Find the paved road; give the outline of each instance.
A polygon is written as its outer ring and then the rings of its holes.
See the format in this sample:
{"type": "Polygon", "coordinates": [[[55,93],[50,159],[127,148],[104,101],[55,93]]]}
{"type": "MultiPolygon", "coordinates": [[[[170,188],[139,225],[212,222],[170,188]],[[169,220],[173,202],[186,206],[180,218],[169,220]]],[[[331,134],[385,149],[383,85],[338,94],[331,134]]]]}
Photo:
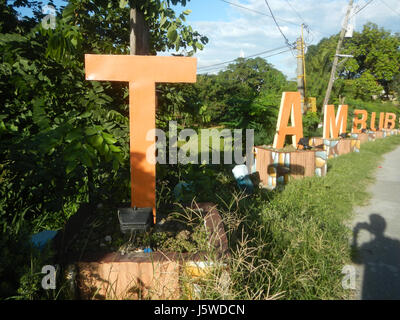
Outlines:
{"type": "Polygon", "coordinates": [[[383,160],[380,165],[382,168],[377,169],[376,179],[375,183],[370,186],[368,191],[373,195],[369,205],[362,207],[358,207],[355,211],[356,215],[352,224],[353,230],[353,238],[352,243],[357,246],[359,254],[353,258],[353,262],[356,268],[356,299],[400,299],[400,146],[395,150],[385,155],[383,160]]]}

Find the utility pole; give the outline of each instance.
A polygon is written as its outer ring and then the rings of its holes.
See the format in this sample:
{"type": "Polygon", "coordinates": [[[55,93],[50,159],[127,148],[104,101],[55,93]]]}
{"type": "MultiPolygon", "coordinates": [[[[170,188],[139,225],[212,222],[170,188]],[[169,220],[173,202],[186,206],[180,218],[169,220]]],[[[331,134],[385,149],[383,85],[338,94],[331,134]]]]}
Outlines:
{"type": "Polygon", "coordinates": [[[339,60],[339,56],[343,41],[346,32],[348,27],[349,17],[352,10],[353,2],[353,0],[350,0],[347,11],[343,26],[340,35],[335,55],[331,72],[330,79],[328,85],[322,108],[322,115],[324,112],[324,106],[328,104],[336,74],[336,70],[338,65],[339,60]]]}
{"type": "Polygon", "coordinates": [[[297,39],[297,83],[298,91],[300,92],[301,96],[301,110],[303,114],[306,112],[305,103],[305,86],[306,82],[305,75],[304,51],[303,25],[303,23],[301,26],[301,37],[297,39]]]}

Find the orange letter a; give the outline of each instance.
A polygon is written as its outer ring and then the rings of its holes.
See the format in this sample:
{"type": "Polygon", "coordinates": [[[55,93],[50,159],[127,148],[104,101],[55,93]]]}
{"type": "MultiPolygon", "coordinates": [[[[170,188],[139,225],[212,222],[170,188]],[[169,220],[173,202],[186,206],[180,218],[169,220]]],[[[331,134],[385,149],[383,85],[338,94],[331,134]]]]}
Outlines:
{"type": "Polygon", "coordinates": [[[277,124],[277,131],[275,135],[274,140],[273,147],[277,149],[283,148],[285,143],[285,139],[287,135],[292,135],[292,143],[295,148],[297,148],[297,144],[303,136],[303,129],[301,107],[301,96],[299,92],[283,92],[281,102],[279,114],[277,124]],[[292,126],[288,126],[290,120],[291,120],[292,126]]]}

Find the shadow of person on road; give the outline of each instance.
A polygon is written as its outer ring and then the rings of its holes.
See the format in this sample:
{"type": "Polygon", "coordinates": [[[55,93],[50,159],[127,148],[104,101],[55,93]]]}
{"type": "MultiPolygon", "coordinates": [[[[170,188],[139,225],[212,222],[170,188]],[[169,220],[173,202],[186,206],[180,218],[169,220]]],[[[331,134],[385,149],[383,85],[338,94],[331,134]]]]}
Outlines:
{"type": "Polygon", "coordinates": [[[354,263],[360,264],[364,264],[364,277],[362,283],[361,299],[365,300],[400,299],[400,241],[389,238],[384,236],[384,232],[386,228],[386,220],[378,214],[370,214],[370,223],[358,223],[353,230],[353,241],[352,245],[355,250],[352,259],[354,263]],[[374,235],[374,239],[363,244],[359,248],[357,243],[359,232],[364,229],[374,235]]]}

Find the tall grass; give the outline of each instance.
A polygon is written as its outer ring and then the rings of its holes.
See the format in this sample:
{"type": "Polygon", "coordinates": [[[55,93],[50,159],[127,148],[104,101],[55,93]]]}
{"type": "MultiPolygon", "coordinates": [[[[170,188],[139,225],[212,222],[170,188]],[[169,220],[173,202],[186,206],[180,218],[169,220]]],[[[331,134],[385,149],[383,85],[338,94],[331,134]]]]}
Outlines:
{"type": "MultiPolygon", "coordinates": [[[[314,177],[291,181],[283,190],[271,191],[260,190],[252,196],[246,196],[241,193],[234,193],[227,197],[221,197],[218,203],[218,209],[222,217],[229,244],[229,254],[223,257],[206,241],[201,241],[207,238],[203,217],[195,211],[186,209],[184,218],[193,228],[200,227],[204,232],[203,238],[197,238],[198,251],[206,252],[207,270],[200,278],[181,273],[182,299],[344,299],[351,297],[352,291],[342,289],[341,283],[343,278],[342,267],[350,263],[351,249],[349,243],[351,233],[347,222],[351,219],[354,206],[364,204],[368,199],[367,186],[374,180],[374,173],[383,154],[392,150],[400,144],[400,135],[362,144],[361,153],[351,153],[328,161],[329,168],[327,176],[322,178],[314,177]]],[[[38,278],[26,278],[24,282],[23,290],[17,298],[33,298],[36,293],[38,278]]],[[[111,286],[107,293],[107,298],[115,298],[111,286]]],[[[32,270],[31,275],[36,276],[32,270]]]]}
{"type": "Polygon", "coordinates": [[[204,285],[200,298],[263,299],[277,298],[286,299],[345,299],[351,296],[351,292],[342,288],[341,283],[343,276],[342,267],[350,262],[350,249],[349,244],[350,230],[346,224],[352,217],[353,206],[363,204],[368,200],[367,185],[373,181],[374,173],[383,154],[392,150],[400,143],[400,136],[394,136],[363,144],[360,153],[351,153],[329,161],[329,170],[327,176],[322,178],[317,177],[307,178],[290,182],[282,191],[267,192],[261,191],[257,195],[245,198],[234,196],[230,202],[221,201],[219,208],[224,220],[228,236],[231,253],[224,263],[228,266],[230,281],[223,291],[218,285],[223,269],[219,269],[204,285]]]}

